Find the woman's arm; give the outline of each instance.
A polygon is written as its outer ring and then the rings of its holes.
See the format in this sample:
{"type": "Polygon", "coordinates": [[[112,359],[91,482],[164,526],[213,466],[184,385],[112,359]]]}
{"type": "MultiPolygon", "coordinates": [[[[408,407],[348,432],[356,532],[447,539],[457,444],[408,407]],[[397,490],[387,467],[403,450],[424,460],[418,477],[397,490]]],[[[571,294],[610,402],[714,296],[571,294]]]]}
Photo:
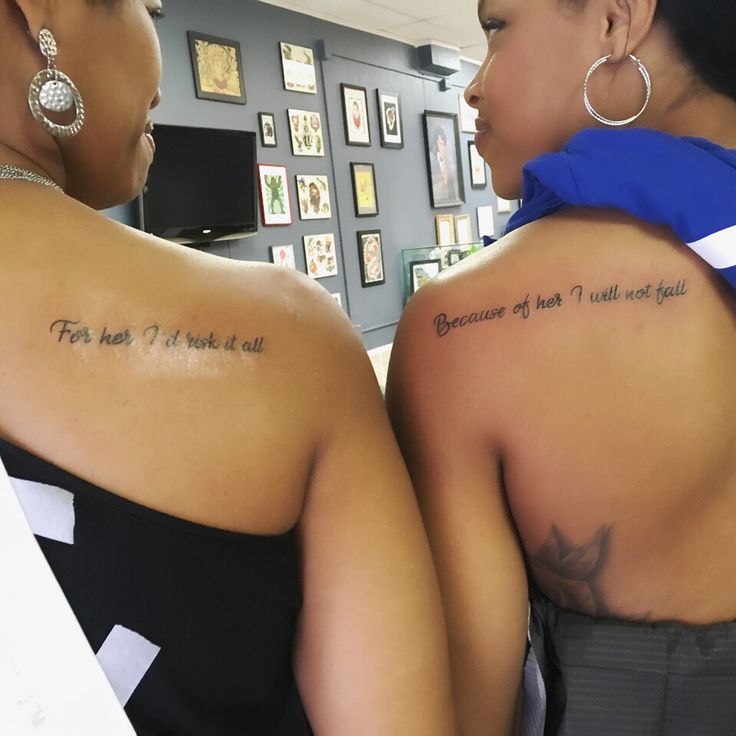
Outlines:
{"type": "Polygon", "coordinates": [[[390,415],[419,498],[440,580],[448,628],[454,697],[461,736],[510,736],[513,732],[524,657],[527,620],[527,592],[525,571],[517,537],[504,496],[501,453],[493,434],[493,385],[471,340],[479,340],[477,333],[439,340],[432,321],[447,301],[447,292],[433,284],[422,287],[407,309],[394,344],[387,397],[390,415]]]}
{"type": "Polygon", "coordinates": [[[451,736],[454,732],[446,638],[439,591],[423,526],[407,473],[392,434],[373,372],[362,347],[351,333],[331,340],[322,375],[315,376],[315,383],[325,387],[325,430],[309,485],[300,526],[303,553],[304,601],[294,661],[298,683],[311,725],[318,736],[451,736]]]}

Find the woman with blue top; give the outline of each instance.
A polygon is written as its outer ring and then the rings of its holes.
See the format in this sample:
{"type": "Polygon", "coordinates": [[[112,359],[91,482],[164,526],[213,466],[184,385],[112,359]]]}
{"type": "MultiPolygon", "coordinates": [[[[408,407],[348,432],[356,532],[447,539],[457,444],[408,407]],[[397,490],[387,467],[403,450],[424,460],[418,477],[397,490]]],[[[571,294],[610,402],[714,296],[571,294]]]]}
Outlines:
{"type": "Polygon", "coordinates": [[[419,497],[443,589],[460,734],[467,736],[513,733],[574,736],[731,735],[736,727],[736,561],[732,552],[736,523],[736,111],[736,6],[729,0],[482,0],[477,11],[488,40],[487,57],[465,95],[478,114],[476,145],[491,167],[495,192],[507,199],[524,198],[500,241],[422,288],[409,304],[397,334],[388,385],[389,406],[419,497]]]}

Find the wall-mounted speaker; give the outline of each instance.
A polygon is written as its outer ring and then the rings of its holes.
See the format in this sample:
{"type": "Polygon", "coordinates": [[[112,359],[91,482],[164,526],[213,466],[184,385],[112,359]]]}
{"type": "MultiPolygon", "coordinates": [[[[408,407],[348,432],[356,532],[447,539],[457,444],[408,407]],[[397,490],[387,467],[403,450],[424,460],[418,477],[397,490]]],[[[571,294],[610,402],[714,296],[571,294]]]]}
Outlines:
{"type": "Polygon", "coordinates": [[[461,70],[460,54],[459,50],[446,47],[431,43],[428,43],[417,47],[419,59],[420,69],[429,73],[445,77],[453,74],[461,70]]]}

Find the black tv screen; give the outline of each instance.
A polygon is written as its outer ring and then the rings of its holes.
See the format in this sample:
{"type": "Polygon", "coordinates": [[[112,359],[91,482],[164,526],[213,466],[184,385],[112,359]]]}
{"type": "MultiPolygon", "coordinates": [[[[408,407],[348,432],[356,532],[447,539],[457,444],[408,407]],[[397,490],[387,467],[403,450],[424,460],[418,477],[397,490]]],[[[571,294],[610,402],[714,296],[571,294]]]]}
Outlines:
{"type": "Polygon", "coordinates": [[[256,137],[254,132],[164,125],[156,125],[153,134],[156,145],[156,152],[140,202],[141,229],[158,236],[180,242],[204,242],[249,235],[257,232],[256,167],[256,137]]]}

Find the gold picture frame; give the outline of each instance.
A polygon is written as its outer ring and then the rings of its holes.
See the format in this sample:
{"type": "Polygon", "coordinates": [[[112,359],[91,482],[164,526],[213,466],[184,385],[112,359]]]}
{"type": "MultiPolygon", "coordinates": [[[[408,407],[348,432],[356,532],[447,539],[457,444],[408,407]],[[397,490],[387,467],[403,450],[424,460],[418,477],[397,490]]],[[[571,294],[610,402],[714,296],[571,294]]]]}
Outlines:
{"type": "Polygon", "coordinates": [[[435,221],[436,241],[437,245],[441,246],[456,245],[456,234],[454,216],[450,214],[435,215],[435,221]]]}

